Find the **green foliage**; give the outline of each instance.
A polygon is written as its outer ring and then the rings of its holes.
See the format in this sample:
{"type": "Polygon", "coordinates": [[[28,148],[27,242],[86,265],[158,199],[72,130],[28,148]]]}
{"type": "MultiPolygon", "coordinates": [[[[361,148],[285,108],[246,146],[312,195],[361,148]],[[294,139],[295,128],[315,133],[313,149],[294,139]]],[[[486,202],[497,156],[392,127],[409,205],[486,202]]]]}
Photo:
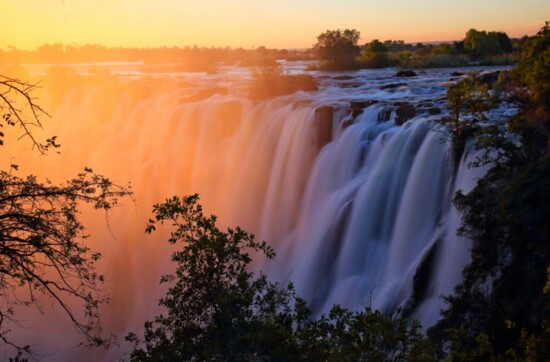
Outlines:
{"type": "Polygon", "coordinates": [[[249,96],[253,99],[265,99],[290,94],[299,91],[315,91],[318,89],[316,80],[309,74],[299,74],[291,75],[284,72],[278,64],[259,67],[254,72],[254,83],[250,91],[249,96]]]}
{"type": "Polygon", "coordinates": [[[359,361],[433,361],[432,345],[419,333],[419,325],[415,322],[410,326],[404,316],[387,317],[368,308],[361,312],[351,312],[335,305],[329,314],[314,320],[305,302],[296,295],[292,283],[285,286],[269,282],[265,275],[256,276],[247,270],[251,260],[250,252],[273,259],[275,253],[265,242],[257,243],[252,235],[238,228],[222,231],[217,228],[215,216],[204,216],[197,194],[181,198],[174,197],[154,207],[154,218],[149,221],[146,232],[153,232],[160,223],[169,222],[174,229],[167,240],[173,244],[182,244],[182,248],[173,252],[172,259],[177,265],[176,273],[163,276],[161,282],[171,285],[165,297],[159,301],[168,314],[159,314],[154,321],[145,323],[143,342],[133,332],[126,338],[135,345],[131,357],[132,361],[177,361],[200,360],[239,361],[359,361]]]}
{"type": "Polygon", "coordinates": [[[443,118],[442,122],[450,125],[449,134],[452,144],[456,160],[462,155],[467,139],[478,133],[480,127],[478,122],[485,119],[484,113],[489,109],[491,100],[487,85],[480,83],[477,79],[477,74],[474,73],[467,77],[448,87],[446,95],[450,112],[450,117],[443,118]]]}
{"type": "Polygon", "coordinates": [[[324,61],[323,68],[329,70],[348,70],[357,68],[356,57],[359,53],[359,48],[357,44],[360,37],[360,32],[354,29],[349,29],[339,30],[328,30],[317,37],[317,42],[313,47],[319,58],[324,61]]]}
{"type": "Polygon", "coordinates": [[[351,312],[335,305],[328,314],[310,322],[307,328],[298,330],[297,334],[302,342],[301,360],[310,361],[435,361],[433,348],[430,342],[421,335],[419,323],[415,322],[410,325],[406,318],[400,315],[398,311],[393,317],[386,317],[378,311],[372,311],[369,307],[360,312],[351,312]]]}
{"type": "Polygon", "coordinates": [[[136,361],[177,360],[253,360],[271,352],[275,357],[291,344],[288,338],[294,321],[303,321],[310,313],[303,301],[296,297],[292,285],[282,288],[269,282],[263,274],[256,278],[246,269],[252,260],[248,251],[263,254],[271,259],[275,253],[265,242],[257,243],[252,235],[238,228],[224,232],[217,228],[215,216],[204,216],[197,194],[182,198],[174,197],[154,207],[155,218],[149,221],[146,231],[150,234],[159,224],[170,222],[174,228],[168,241],[173,244],[183,243],[182,249],[174,252],[171,259],[177,264],[176,272],[162,277],[161,282],[171,284],[166,296],[160,300],[160,305],[166,308],[168,315],[158,315],[154,321],[145,323],[144,345],[140,346],[136,335],[126,337],[136,344],[131,358],[136,361]]]}
{"type": "Polygon", "coordinates": [[[543,81],[550,79],[550,22],[546,22],[545,26],[533,37],[529,39],[523,49],[522,55],[517,68],[517,77],[521,79],[528,87],[531,92],[532,102],[544,107],[547,112],[550,107],[550,85],[548,81],[543,81]]]}
{"type": "MultiPolygon", "coordinates": [[[[520,57],[520,64],[516,70],[499,78],[497,95],[519,107],[516,115],[478,130],[477,145],[484,151],[472,166],[486,165],[491,167],[469,194],[457,193],[453,201],[463,216],[459,234],[472,240],[471,262],[464,270],[462,283],[455,289],[455,294],[446,298],[450,308],[443,312],[443,318],[429,333],[451,360],[487,360],[542,361],[548,354],[548,327],[550,300],[543,292],[548,281],[548,269],[550,257],[550,170],[550,156],[547,143],[549,132],[550,113],[547,112],[544,85],[550,83],[550,74],[543,69],[547,50],[548,22],[538,35],[529,39],[520,57]]],[[[457,88],[457,100],[467,92],[469,88],[457,88]]],[[[455,117],[460,108],[455,104],[455,117]]]]}
{"type": "Polygon", "coordinates": [[[376,39],[367,44],[366,44],[360,55],[359,62],[362,67],[369,68],[383,68],[387,67],[391,65],[390,59],[388,56],[388,49],[385,44],[376,39]]]}
{"type": "Polygon", "coordinates": [[[477,60],[485,58],[485,57],[498,55],[504,53],[510,53],[512,50],[512,44],[507,34],[500,32],[494,32],[478,31],[475,29],[470,29],[466,34],[464,41],[464,49],[473,60],[477,60]]]}
{"type": "Polygon", "coordinates": [[[481,83],[476,79],[478,75],[474,73],[454,84],[448,87],[446,95],[448,101],[448,105],[451,115],[451,121],[456,130],[460,128],[461,121],[465,121],[464,117],[472,117],[479,120],[485,117],[483,113],[488,110],[489,106],[490,98],[487,85],[481,83]]]}
{"type": "Polygon", "coordinates": [[[367,44],[365,46],[364,50],[368,52],[375,53],[379,52],[383,53],[388,52],[388,49],[385,44],[381,42],[377,39],[374,39],[374,40],[367,44]]]}

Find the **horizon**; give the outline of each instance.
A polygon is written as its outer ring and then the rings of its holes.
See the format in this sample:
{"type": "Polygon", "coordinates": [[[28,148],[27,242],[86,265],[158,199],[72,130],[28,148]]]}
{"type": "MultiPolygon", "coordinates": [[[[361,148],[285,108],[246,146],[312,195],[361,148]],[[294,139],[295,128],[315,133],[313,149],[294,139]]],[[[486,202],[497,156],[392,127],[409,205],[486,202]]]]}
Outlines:
{"type": "Polygon", "coordinates": [[[14,1],[10,0],[0,4],[0,12],[11,15],[7,21],[0,22],[0,33],[12,35],[0,40],[0,49],[12,47],[22,50],[33,50],[45,44],[82,45],[95,44],[107,47],[134,48],[183,47],[195,45],[202,48],[223,47],[253,49],[263,46],[270,49],[310,49],[318,35],[329,29],[356,29],[361,32],[360,45],[374,40],[402,40],[408,43],[440,43],[463,39],[469,29],[506,32],[512,39],[535,34],[544,24],[545,19],[540,15],[550,13],[550,3],[539,0],[529,0],[519,3],[509,1],[487,0],[482,3],[466,0],[459,4],[441,4],[435,0],[407,1],[388,1],[384,3],[365,2],[354,0],[336,2],[328,0],[305,0],[298,3],[286,0],[271,4],[266,0],[248,3],[244,0],[228,0],[221,3],[214,0],[184,3],[180,0],[164,0],[160,4],[144,0],[63,0],[48,2],[33,0],[14,1]]]}

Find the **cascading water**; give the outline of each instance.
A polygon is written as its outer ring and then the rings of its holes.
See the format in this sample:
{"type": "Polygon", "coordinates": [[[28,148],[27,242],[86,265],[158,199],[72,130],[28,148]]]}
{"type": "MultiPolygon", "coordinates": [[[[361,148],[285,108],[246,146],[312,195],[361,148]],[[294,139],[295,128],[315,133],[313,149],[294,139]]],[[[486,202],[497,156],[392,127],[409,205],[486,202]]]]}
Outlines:
{"type": "MultiPolygon", "coordinates": [[[[48,126],[49,133],[58,135],[64,154],[38,158],[23,149],[12,153],[25,170],[62,181],[87,166],[120,182],[131,181],[137,201],[110,213],[109,229],[105,227],[103,216],[83,215],[92,235],[92,245],[103,253],[102,271],[107,277],[106,288],[113,300],[103,311],[103,326],[121,337],[130,331],[139,331],[144,321],[157,314],[157,301],[164,291],[158,284],[160,275],[171,269],[165,233],[147,237],[142,233],[152,205],[174,194],[199,193],[207,211],[218,215],[223,226],[240,226],[272,244],[279,255],[274,263],[258,262],[254,267],[265,271],[275,279],[295,282],[300,295],[309,300],[317,313],[325,312],[335,303],[357,310],[367,303],[388,313],[399,306],[414,308],[413,316],[428,327],[436,321],[443,304],[440,296],[451,293],[468,258],[468,241],[457,239],[456,232],[460,219],[450,200],[456,190],[472,188],[478,170],[467,169],[471,154],[455,165],[451,148],[440,132],[434,132],[433,118],[426,110],[440,107],[450,71],[431,71],[403,85],[381,89],[392,81],[392,70],[350,72],[356,85],[349,89],[340,76],[316,74],[321,84],[319,92],[297,94],[255,103],[243,97],[239,73],[166,79],[147,78],[97,84],[89,82],[41,96],[55,118],[48,126]],[[395,126],[396,111],[386,112],[405,101],[415,104],[418,115],[401,126],[395,126]],[[227,95],[214,92],[203,97],[193,97],[197,89],[221,84],[230,90],[227,95]],[[350,102],[368,99],[380,101],[361,110],[350,110],[350,102]],[[319,111],[320,107],[330,105],[327,115],[319,111]],[[389,119],[378,119],[385,111],[389,119]]],[[[115,349],[108,352],[74,349],[78,341],[68,323],[45,334],[44,330],[55,317],[48,313],[30,317],[23,335],[16,336],[26,343],[39,344],[52,359],[117,359],[121,353],[115,349]],[[56,352],[61,343],[67,346],[56,352]]]]}

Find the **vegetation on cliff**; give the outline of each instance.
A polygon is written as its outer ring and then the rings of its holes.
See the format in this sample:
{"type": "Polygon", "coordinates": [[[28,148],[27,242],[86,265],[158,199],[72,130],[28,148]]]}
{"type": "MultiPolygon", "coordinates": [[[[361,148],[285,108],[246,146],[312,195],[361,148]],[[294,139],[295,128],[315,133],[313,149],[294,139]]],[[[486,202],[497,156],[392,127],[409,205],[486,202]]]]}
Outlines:
{"type": "MultiPolygon", "coordinates": [[[[501,101],[518,108],[517,114],[509,119],[495,120],[489,127],[479,127],[474,135],[477,145],[485,152],[472,166],[489,165],[490,169],[469,194],[458,193],[453,201],[464,217],[459,233],[472,241],[472,262],[465,268],[463,281],[457,288],[455,294],[446,298],[449,307],[443,314],[443,318],[430,332],[431,338],[439,344],[441,355],[447,355],[451,361],[479,360],[515,360],[542,361],[548,354],[550,297],[543,292],[549,280],[547,271],[550,264],[550,167],[550,94],[548,86],[550,82],[550,28],[548,22],[537,35],[527,40],[520,56],[518,67],[501,77],[496,87],[501,101]]],[[[466,89],[471,79],[464,79],[459,86],[466,89]]],[[[453,96],[454,90],[450,88],[448,95],[453,96]]]]}

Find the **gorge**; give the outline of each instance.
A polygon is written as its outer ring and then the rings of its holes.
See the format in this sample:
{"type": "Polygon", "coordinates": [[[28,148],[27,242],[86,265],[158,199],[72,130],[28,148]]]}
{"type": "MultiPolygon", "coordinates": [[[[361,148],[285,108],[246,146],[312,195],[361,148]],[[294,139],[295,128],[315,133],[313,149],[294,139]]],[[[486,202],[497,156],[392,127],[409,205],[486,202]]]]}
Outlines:
{"type": "MultiPolygon", "coordinates": [[[[41,158],[22,146],[5,159],[15,159],[21,168],[42,177],[67,178],[87,166],[120,182],[131,181],[136,200],[110,212],[107,216],[85,212],[83,218],[91,233],[90,246],[102,253],[101,271],[106,277],[105,289],[113,299],[102,311],[103,328],[119,336],[140,329],[143,321],[157,313],[157,301],[164,289],[158,283],[160,276],[170,270],[170,246],[165,242],[167,234],[158,233],[152,238],[142,233],[152,205],[170,196],[198,193],[207,211],[216,215],[224,226],[240,226],[270,244],[278,254],[274,262],[255,261],[254,268],[277,280],[294,282],[300,295],[309,301],[316,314],[326,312],[335,302],[354,311],[367,304],[388,313],[404,307],[427,328],[435,323],[444,304],[441,296],[451,294],[469,258],[469,241],[455,236],[461,218],[451,202],[456,190],[470,191],[484,170],[468,168],[476,153],[468,143],[462,155],[456,155],[439,121],[445,112],[445,87],[469,72],[486,70],[482,68],[428,70],[406,80],[394,77],[395,69],[342,72],[311,72],[320,85],[316,92],[300,92],[263,101],[249,100],[246,95],[254,74],[249,68],[223,67],[216,73],[144,74],[132,63],[75,67],[74,72],[49,72],[39,101],[52,115],[47,128],[62,144],[61,154],[41,158]]],[[[69,360],[83,354],[75,347],[79,342],[69,324],[52,325],[56,313],[45,302],[44,312],[28,318],[27,329],[13,333],[25,343],[40,345],[52,360],[69,360]]],[[[85,352],[86,358],[112,360],[122,352],[115,350],[85,352]]],[[[280,64],[289,75],[303,72],[307,63],[289,62],[280,64]]],[[[31,74],[44,75],[45,67],[32,67],[31,74]]]]}

